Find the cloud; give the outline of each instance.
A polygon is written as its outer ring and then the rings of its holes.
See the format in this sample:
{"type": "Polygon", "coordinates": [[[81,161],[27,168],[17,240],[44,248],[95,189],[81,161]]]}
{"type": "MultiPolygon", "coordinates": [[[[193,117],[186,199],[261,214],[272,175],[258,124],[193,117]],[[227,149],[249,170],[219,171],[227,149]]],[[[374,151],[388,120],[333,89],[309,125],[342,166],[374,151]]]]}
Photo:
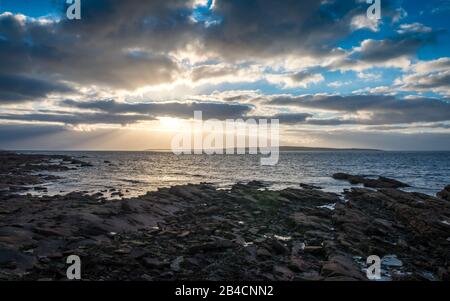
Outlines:
{"type": "Polygon", "coordinates": [[[408,150],[433,151],[446,150],[450,149],[450,132],[422,133],[405,133],[397,132],[375,131],[360,130],[360,131],[349,130],[319,131],[310,131],[302,129],[293,129],[289,135],[303,139],[311,137],[314,139],[314,145],[319,145],[325,147],[336,147],[349,148],[347,147],[382,149],[389,150],[408,150]]]}
{"type": "Polygon", "coordinates": [[[326,125],[333,124],[365,124],[369,125],[410,123],[421,122],[429,122],[450,121],[450,104],[448,100],[442,100],[431,98],[416,98],[400,99],[393,96],[369,95],[340,96],[336,95],[313,95],[293,96],[285,95],[283,96],[272,96],[267,99],[267,104],[281,106],[292,106],[302,108],[349,114],[346,118],[324,119],[308,120],[309,123],[326,125]]]}
{"type": "Polygon", "coordinates": [[[0,149],[5,149],[7,145],[11,145],[11,143],[24,140],[33,138],[37,138],[58,133],[64,132],[64,127],[55,125],[40,125],[32,124],[34,125],[26,124],[1,124],[0,129],[0,149]]]}
{"type": "Polygon", "coordinates": [[[370,29],[371,31],[376,32],[379,30],[379,26],[380,22],[371,20],[364,15],[357,15],[352,18],[351,23],[351,27],[355,30],[366,28],[370,29]]]}
{"type": "Polygon", "coordinates": [[[432,28],[416,22],[417,23],[405,24],[401,24],[399,30],[396,31],[400,34],[411,33],[428,33],[432,32],[432,28]]]}
{"type": "Polygon", "coordinates": [[[108,100],[81,102],[70,100],[66,100],[61,103],[61,105],[79,109],[100,111],[101,112],[111,114],[125,114],[129,113],[144,114],[148,114],[155,117],[160,116],[164,116],[184,118],[193,118],[194,114],[194,111],[203,111],[203,118],[217,118],[221,119],[232,118],[240,118],[250,112],[253,108],[249,105],[226,103],[222,103],[194,102],[190,103],[172,102],[157,102],[135,103],[124,103],[113,100],[108,100]]]}
{"type": "Polygon", "coordinates": [[[190,80],[193,85],[200,84],[208,84],[210,85],[223,83],[248,82],[255,82],[264,79],[265,76],[261,66],[255,65],[247,66],[229,64],[223,63],[217,64],[209,64],[196,66],[192,68],[190,75],[190,80]]]}
{"type": "Polygon", "coordinates": [[[438,31],[430,31],[425,29],[425,27],[421,27],[417,24],[410,24],[408,25],[403,25],[402,33],[394,37],[379,40],[369,39],[363,40],[358,47],[355,47],[344,56],[332,62],[328,67],[332,70],[340,70],[344,71],[351,70],[359,72],[376,67],[395,68],[406,70],[410,67],[411,61],[416,55],[417,51],[423,46],[436,42],[436,36],[442,32],[438,31]]]}
{"type": "Polygon", "coordinates": [[[70,125],[94,125],[99,124],[122,125],[127,125],[139,123],[145,121],[155,120],[159,117],[174,117],[186,119],[190,119],[194,117],[194,111],[201,111],[204,119],[209,119],[214,118],[221,119],[234,118],[232,119],[242,118],[248,113],[252,111],[253,107],[249,105],[245,105],[229,103],[215,103],[199,102],[185,103],[173,102],[123,103],[111,100],[80,102],[69,100],[61,102],[62,107],[68,107],[77,109],[77,111],[68,112],[64,111],[40,110],[36,112],[14,113],[6,113],[0,114],[0,120],[9,121],[35,122],[48,123],[58,123],[70,125]]]}
{"type": "Polygon", "coordinates": [[[63,19],[59,22],[44,23],[29,19],[25,22],[16,15],[8,14],[0,15],[0,49],[0,73],[27,73],[44,74],[48,76],[58,76],[62,79],[88,85],[105,85],[125,89],[135,89],[142,86],[159,84],[175,80],[180,72],[179,62],[166,51],[178,46],[180,42],[189,40],[188,36],[182,39],[185,24],[190,29],[188,17],[178,13],[185,8],[188,2],[171,0],[148,3],[132,0],[127,2],[112,0],[95,0],[83,3],[83,22],[75,22],[63,19]]]}
{"type": "Polygon", "coordinates": [[[27,114],[0,114],[0,120],[21,121],[33,122],[56,123],[75,125],[79,125],[84,124],[88,125],[97,124],[115,124],[126,125],[148,120],[154,120],[155,118],[151,116],[142,114],[135,114],[131,115],[119,114],[91,113],[80,113],[52,114],[32,113],[27,114]]]}
{"type": "Polygon", "coordinates": [[[403,76],[395,81],[395,85],[400,89],[406,91],[412,91],[423,92],[430,91],[448,96],[450,96],[450,58],[440,58],[440,59],[424,62],[420,62],[411,67],[412,72],[403,76]]]}
{"type": "Polygon", "coordinates": [[[300,72],[288,74],[266,74],[266,78],[268,82],[279,85],[283,88],[293,88],[300,87],[305,88],[312,84],[316,84],[325,80],[322,74],[318,73],[311,73],[307,71],[300,71],[300,72]]]}
{"type": "MultiPolygon", "coordinates": [[[[425,37],[415,37],[420,33],[408,31],[408,37],[381,41],[367,40],[355,51],[348,53],[336,47],[337,43],[353,30],[351,25],[356,17],[365,16],[367,4],[358,0],[326,1],[309,0],[303,1],[291,0],[279,1],[237,0],[216,0],[208,7],[208,1],[154,0],[150,3],[138,0],[93,0],[84,2],[82,21],[76,22],[62,18],[59,22],[45,21],[8,13],[0,14],[0,55],[3,59],[0,63],[0,73],[11,74],[34,74],[71,82],[85,86],[99,86],[133,91],[142,87],[169,84],[183,80],[194,85],[209,82],[216,84],[226,82],[253,82],[263,79],[285,88],[304,87],[324,80],[320,73],[311,74],[303,70],[308,67],[328,65],[337,69],[369,68],[375,64],[381,64],[388,58],[387,66],[405,67],[404,59],[394,63],[394,59],[409,57],[424,41],[425,37]],[[267,72],[261,66],[287,69],[267,72]],[[201,11],[193,10],[201,5],[201,11]]],[[[388,2],[383,7],[383,15],[394,17],[395,8],[388,2]]]]}
{"type": "Polygon", "coordinates": [[[257,120],[260,119],[276,119],[282,124],[292,125],[293,124],[303,123],[309,118],[313,117],[313,115],[308,113],[279,113],[281,114],[277,114],[269,116],[249,116],[249,118],[252,118],[257,120]]]}
{"type": "Polygon", "coordinates": [[[0,73],[46,75],[83,85],[100,85],[117,89],[134,90],[141,87],[171,83],[182,78],[188,79],[192,73],[194,82],[210,76],[214,78],[236,74],[236,70],[209,66],[199,67],[191,65],[196,61],[206,62],[214,59],[223,63],[248,62],[263,62],[267,64],[269,60],[284,59],[288,56],[302,58],[307,55],[313,58],[326,58],[334,48],[333,44],[351,31],[349,24],[353,16],[365,6],[353,0],[342,0],[339,4],[314,0],[258,1],[216,0],[211,7],[203,10],[204,16],[193,17],[195,8],[208,2],[176,0],[154,0],[150,2],[137,0],[91,0],[84,3],[82,21],[76,22],[64,19],[44,22],[37,19],[6,13],[0,15],[0,73]],[[203,20],[218,19],[212,24],[203,20]]]}
{"type": "Polygon", "coordinates": [[[65,93],[73,91],[68,85],[58,82],[26,76],[18,75],[0,74],[0,104],[5,104],[30,101],[38,99],[42,100],[52,93],[65,93]]]}

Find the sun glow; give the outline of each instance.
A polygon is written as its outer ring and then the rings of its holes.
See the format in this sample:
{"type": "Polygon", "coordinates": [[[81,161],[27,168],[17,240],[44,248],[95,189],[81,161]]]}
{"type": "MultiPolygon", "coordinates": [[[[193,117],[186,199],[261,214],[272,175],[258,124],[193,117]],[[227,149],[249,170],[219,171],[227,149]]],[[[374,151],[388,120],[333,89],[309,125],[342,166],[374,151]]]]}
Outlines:
{"type": "Polygon", "coordinates": [[[174,130],[178,130],[182,128],[182,124],[181,120],[177,118],[165,117],[161,117],[159,118],[158,118],[160,122],[160,127],[164,130],[172,131],[174,130]]]}

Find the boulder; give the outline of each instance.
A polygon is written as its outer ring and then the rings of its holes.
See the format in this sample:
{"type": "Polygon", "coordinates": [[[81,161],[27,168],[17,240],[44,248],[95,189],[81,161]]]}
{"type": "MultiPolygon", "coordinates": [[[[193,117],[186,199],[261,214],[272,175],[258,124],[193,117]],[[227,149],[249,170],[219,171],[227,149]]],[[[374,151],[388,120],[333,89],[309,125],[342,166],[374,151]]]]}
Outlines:
{"type": "Polygon", "coordinates": [[[358,175],[354,175],[343,173],[333,173],[333,178],[337,180],[345,180],[354,185],[358,184],[362,184],[366,187],[373,188],[401,188],[410,187],[408,184],[392,179],[380,176],[376,179],[366,178],[368,177],[358,175]]]}
{"type": "Polygon", "coordinates": [[[445,187],[442,191],[437,193],[437,196],[442,199],[449,201],[450,201],[450,185],[449,185],[445,187]]]}

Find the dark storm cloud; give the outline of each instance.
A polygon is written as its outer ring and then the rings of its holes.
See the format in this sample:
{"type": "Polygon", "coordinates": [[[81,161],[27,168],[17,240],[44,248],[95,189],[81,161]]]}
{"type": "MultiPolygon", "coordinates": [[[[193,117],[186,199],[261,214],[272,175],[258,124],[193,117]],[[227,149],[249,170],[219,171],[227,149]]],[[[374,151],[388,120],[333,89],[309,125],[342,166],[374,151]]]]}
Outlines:
{"type": "Polygon", "coordinates": [[[450,95],[450,69],[445,71],[439,72],[426,73],[409,75],[403,77],[399,83],[403,86],[400,87],[404,90],[421,91],[427,91],[431,90],[439,92],[443,92],[450,95]]]}
{"type": "Polygon", "coordinates": [[[321,125],[358,124],[368,124],[372,125],[423,122],[431,122],[446,121],[450,120],[450,104],[448,100],[442,100],[431,98],[421,98],[401,99],[391,96],[368,95],[350,96],[305,95],[303,96],[282,96],[269,98],[266,103],[272,105],[291,106],[295,106],[303,108],[317,109],[342,113],[353,113],[366,112],[370,114],[368,118],[324,119],[308,119],[307,123],[321,125]]]}
{"type": "Polygon", "coordinates": [[[11,142],[16,141],[24,140],[30,138],[35,138],[40,136],[44,136],[62,132],[66,131],[63,126],[43,125],[17,124],[2,124],[0,127],[0,149],[4,149],[4,146],[9,145],[11,142]]]}
{"type": "Polygon", "coordinates": [[[280,113],[282,114],[278,114],[270,116],[249,116],[249,118],[256,119],[256,120],[261,119],[268,119],[268,120],[272,119],[276,119],[282,124],[294,124],[303,123],[309,118],[313,117],[313,115],[308,113],[280,113]]]}
{"type": "Polygon", "coordinates": [[[136,123],[140,121],[151,120],[155,120],[152,116],[140,114],[131,115],[115,114],[95,113],[53,114],[29,113],[31,114],[0,114],[0,120],[21,121],[36,122],[59,123],[74,125],[87,124],[117,124],[124,125],[136,123]]]}
{"type": "Polygon", "coordinates": [[[248,105],[224,103],[217,103],[197,102],[189,103],[169,102],[135,103],[123,103],[112,100],[107,100],[84,102],[78,102],[71,100],[65,100],[60,105],[82,109],[94,110],[106,113],[113,114],[137,113],[142,114],[148,114],[152,116],[165,116],[185,118],[193,118],[194,114],[194,111],[202,111],[204,118],[217,118],[221,119],[230,118],[239,118],[244,116],[252,110],[252,107],[248,105]]]}
{"type": "Polygon", "coordinates": [[[436,37],[443,32],[440,31],[429,31],[420,31],[404,32],[393,37],[380,40],[369,39],[362,41],[361,45],[357,47],[345,57],[334,62],[329,67],[334,70],[338,69],[352,69],[356,70],[361,69],[369,69],[378,66],[392,66],[404,68],[407,67],[407,62],[401,62],[401,59],[410,59],[415,56],[418,50],[425,45],[430,45],[436,42],[436,37]]]}
{"type": "Polygon", "coordinates": [[[338,3],[313,0],[298,1],[294,0],[277,1],[267,0],[227,1],[217,0],[210,14],[221,21],[207,26],[200,19],[197,23],[192,20],[193,1],[177,0],[129,1],[115,0],[92,0],[82,2],[82,21],[69,21],[64,18],[59,22],[41,22],[7,14],[0,16],[0,73],[11,73],[26,74],[32,70],[35,74],[57,75],[66,80],[82,84],[95,84],[108,85],[115,88],[134,89],[141,86],[172,82],[180,76],[182,69],[179,62],[170,54],[191,47],[197,52],[214,52],[222,59],[249,60],[293,53],[299,54],[307,52],[317,55],[326,55],[334,47],[333,43],[350,32],[350,23],[353,16],[364,12],[366,5],[354,0],[343,0],[338,3]]]}
{"type": "Polygon", "coordinates": [[[248,105],[224,103],[180,103],[176,102],[166,103],[122,103],[111,100],[84,102],[78,102],[71,100],[61,102],[62,106],[84,110],[89,110],[89,112],[78,111],[70,113],[66,111],[40,110],[36,112],[25,112],[20,114],[14,113],[8,113],[0,114],[0,120],[55,123],[60,123],[73,125],[88,124],[116,124],[125,125],[138,123],[144,121],[156,120],[156,118],[165,116],[189,119],[194,117],[194,111],[202,111],[204,119],[216,118],[220,119],[233,118],[242,118],[254,108],[248,105]]]}
{"type": "Polygon", "coordinates": [[[308,133],[312,133],[314,138],[332,147],[349,147],[366,148],[392,150],[413,150],[432,151],[441,150],[446,151],[450,149],[450,133],[446,132],[436,133],[403,133],[379,131],[353,131],[345,130],[323,131],[315,131],[309,132],[302,129],[291,129],[290,133],[298,135],[300,137],[308,137],[308,133]]]}
{"type": "Polygon", "coordinates": [[[358,51],[361,60],[369,63],[382,62],[400,57],[415,55],[418,49],[425,44],[430,43],[435,40],[435,34],[431,32],[432,33],[414,33],[404,34],[392,39],[380,40],[365,40],[358,51]]]}
{"type": "Polygon", "coordinates": [[[295,0],[275,1],[266,1],[250,0],[246,1],[236,0],[222,1],[218,0],[213,12],[223,20],[219,25],[210,27],[206,32],[205,44],[208,49],[212,49],[225,57],[236,59],[256,57],[270,57],[274,55],[287,54],[294,52],[300,53],[314,51],[328,51],[331,43],[348,33],[350,29],[350,19],[356,12],[357,4],[353,1],[339,1],[339,5],[332,3],[323,5],[322,1],[312,0],[299,1],[295,0]]]}
{"type": "Polygon", "coordinates": [[[427,77],[420,78],[419,76],[411,78],[417,80],[417,84],[413,84],[412,86],[420,90],[437,88],[444,87],[450,90],[450,72],[444,72],[442,73],[434,74],[427,77]]]}
{"type": "Polygon", "coordinates": [[[309,79],[314,78],[315,74],[305,71],[301,71],[301,72],[296,73],[289,77],[295,82],[302,82],[309,79]]]}
{"type": "Polygon", "coordinates": [[[166,52],[177,49],[180,43],[193,40],[188,34],[183,38],[184,32],[191,27],[188,15],[179,13],[188,2],[184,1],[110,1],[83,1],[83,16],[81,21],[69,21],[64,19],[60,22],[45,23],[4,13],[0,18],[0,54],[2,58],[0,65],[0,73],[27,73],[31,71],[37,74],[58,75],[63,79],[83,84],[100,84],[121,88],[132,89],[149,84],[156,84],[174,81],[179,71],[178,62],[166,52]]]}
{"type": "Polygon", "coordinates": [[[45,99],[48,94],[55,92],[63,93],[72,91],[72,89],[66,85],[62,83],[49,81],[41,79],[25,76],[0,74],[0,104],[23,102],[38,99],[45,99]]]}

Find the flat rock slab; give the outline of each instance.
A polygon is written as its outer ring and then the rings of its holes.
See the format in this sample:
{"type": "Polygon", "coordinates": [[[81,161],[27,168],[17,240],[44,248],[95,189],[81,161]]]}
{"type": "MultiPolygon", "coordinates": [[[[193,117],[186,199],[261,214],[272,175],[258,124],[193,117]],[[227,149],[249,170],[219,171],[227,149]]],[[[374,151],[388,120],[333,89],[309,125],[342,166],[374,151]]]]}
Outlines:
{"type": "Polygon", "coordinates": [[[402,191],[389,186],[397,183],[380,177],[382,183],[390,183],[388,188],[373,189],[353,188],[342,196],[310,187],[272,191],[265,189],[263,183],[235,184],[230,191],[218,190],[210,184],[186,185],[160,189],[140,197],[105,202],[97,195],[92,196],[78,193],[49,197],[37,197],[0,193],[0,280],[36,280],[43,279],[66,280],[66,256],[79,255],[82,261],[82,279],[87,280],[222,280],[365,280],[366,257],[377,254],[382,260],[384,273],[392,280],[449,280],[450,268],[450,203],[442,198],[402,191]]]}

